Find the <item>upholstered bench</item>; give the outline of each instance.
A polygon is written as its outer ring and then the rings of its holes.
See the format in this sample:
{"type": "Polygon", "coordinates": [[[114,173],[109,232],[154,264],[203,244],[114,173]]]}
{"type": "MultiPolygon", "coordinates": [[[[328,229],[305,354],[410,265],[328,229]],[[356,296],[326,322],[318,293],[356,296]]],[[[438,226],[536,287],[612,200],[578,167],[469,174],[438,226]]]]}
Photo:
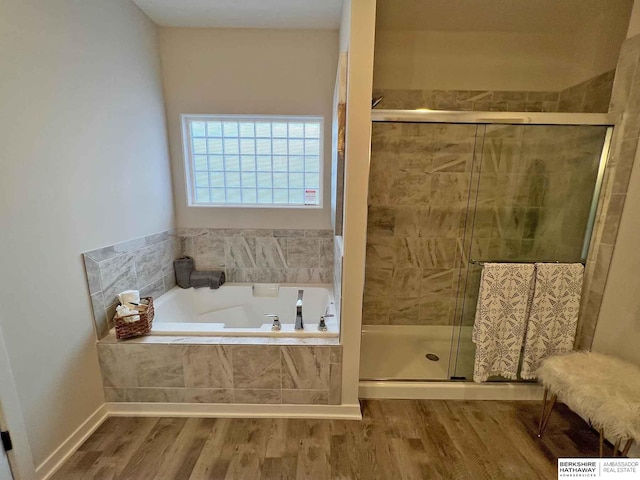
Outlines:
{"type": "Polygon", "coordinates": [[[600,433],[600,456],[603,456],[604,435],[615,441],[613,456],[617,456],[622,441],[627,441],[620,453],[626,456],[634,440],[640,441],[640,368],[634,365],[607,355],[590,352],[573,352],[551,357],[544,360],[537,373],[538,379],[545,387],[542,411],[537,437],[541,437],[557,399],[563,402],[573,411],[590,422],[600,433]]]}

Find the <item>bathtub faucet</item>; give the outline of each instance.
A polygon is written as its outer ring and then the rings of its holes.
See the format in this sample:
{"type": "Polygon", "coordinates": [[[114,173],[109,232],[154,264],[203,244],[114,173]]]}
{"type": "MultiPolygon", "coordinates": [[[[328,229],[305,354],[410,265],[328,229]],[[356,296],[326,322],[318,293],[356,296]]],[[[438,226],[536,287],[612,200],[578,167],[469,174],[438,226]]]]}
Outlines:
{"type": "Polygon", "coordinates": [[[296,313],[295,330],[301,330],[304,328],[302,312],[303,298],[303,290],[298,290],[298,295],[296,305],[296,313]]]}

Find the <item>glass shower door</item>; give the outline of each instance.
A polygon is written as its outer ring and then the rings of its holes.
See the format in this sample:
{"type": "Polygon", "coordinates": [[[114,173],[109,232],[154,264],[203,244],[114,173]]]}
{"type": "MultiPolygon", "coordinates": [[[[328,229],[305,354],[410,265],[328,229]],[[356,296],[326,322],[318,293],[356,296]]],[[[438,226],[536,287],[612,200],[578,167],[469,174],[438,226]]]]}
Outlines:
{"type": "Polygon", "coordinates": [[[475,347],[471,340],[483,262],[584,262],[590,234],[590,223],[594,197],[597,193],[598,175],[608,127],[598,126],[538,125],[488,125],[481,127],[483,132],[471,182],[471,200],[466,225],[467,233],[464,248],[464,264],[461,270],[456,302],[456,325],[451,358],[450,376],[470,380],[473,375],[475,347]]]}
{"type": "Polygon", "coordinates": [[[457,290],[460,272],[463,265],[461,258],[472,180],[472,171],[480,127],[474,124],[417,123],[403,122],[377,122],[373,124],[367,241],[360,379],[391,380],[445,380],[449,378],[450,367],[449,362],[455,321],[457,290]]]}

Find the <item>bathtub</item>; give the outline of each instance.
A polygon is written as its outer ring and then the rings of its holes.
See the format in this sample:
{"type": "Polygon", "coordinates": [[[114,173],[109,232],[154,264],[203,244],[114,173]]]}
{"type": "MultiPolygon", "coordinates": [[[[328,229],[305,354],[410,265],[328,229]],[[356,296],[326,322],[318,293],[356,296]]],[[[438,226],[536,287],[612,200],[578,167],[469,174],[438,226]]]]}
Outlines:
{"type": "Polygon", "coordinates": [[[338,337],[337,321],[333,315],[326,318],[327,331],[318,331],[319,318],[326,314],[335,315],[331,285],[317,284],[294,285],[288,284],[273,285],[260,284],[227,283],[218,289],[183,289],[176,287],[154,300],[155,314],[151,335],[226,336],[338,337]],[[302,312],[304,325],[304,330],[295,330],[296,303],[299,289],[304,291],[302,312]],[[272,331],[272,319],[265,316],[271,314],[278,314],[282,327],[280,331],[272,331]]]}

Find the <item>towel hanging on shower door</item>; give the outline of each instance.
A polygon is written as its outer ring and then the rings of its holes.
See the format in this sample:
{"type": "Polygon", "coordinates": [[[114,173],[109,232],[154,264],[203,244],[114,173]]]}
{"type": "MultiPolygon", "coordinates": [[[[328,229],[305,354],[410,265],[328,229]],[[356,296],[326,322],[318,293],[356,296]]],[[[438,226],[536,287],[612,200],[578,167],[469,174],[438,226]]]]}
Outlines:
{"type": "Polygon", "coordinates": [[[483,268],[472,338],[476,346],[474,382],[483,382],[493,375],[499,375],[511,379],[516,379],[532,294],[534,279],[534,264],[508,264],[486,263],[483,268]]]}
{"type": "Polygon", "coordinates": [[[522,379],[535,379],[537,370],[542,360],[550,356],[568,352],[572,350],[576,332],[580,303],[584,270],[583,265],[578,263],[571,264],[537,263],[536,268],[534,296],[532,302],[525,342],[521,375],[522,379]]]}

